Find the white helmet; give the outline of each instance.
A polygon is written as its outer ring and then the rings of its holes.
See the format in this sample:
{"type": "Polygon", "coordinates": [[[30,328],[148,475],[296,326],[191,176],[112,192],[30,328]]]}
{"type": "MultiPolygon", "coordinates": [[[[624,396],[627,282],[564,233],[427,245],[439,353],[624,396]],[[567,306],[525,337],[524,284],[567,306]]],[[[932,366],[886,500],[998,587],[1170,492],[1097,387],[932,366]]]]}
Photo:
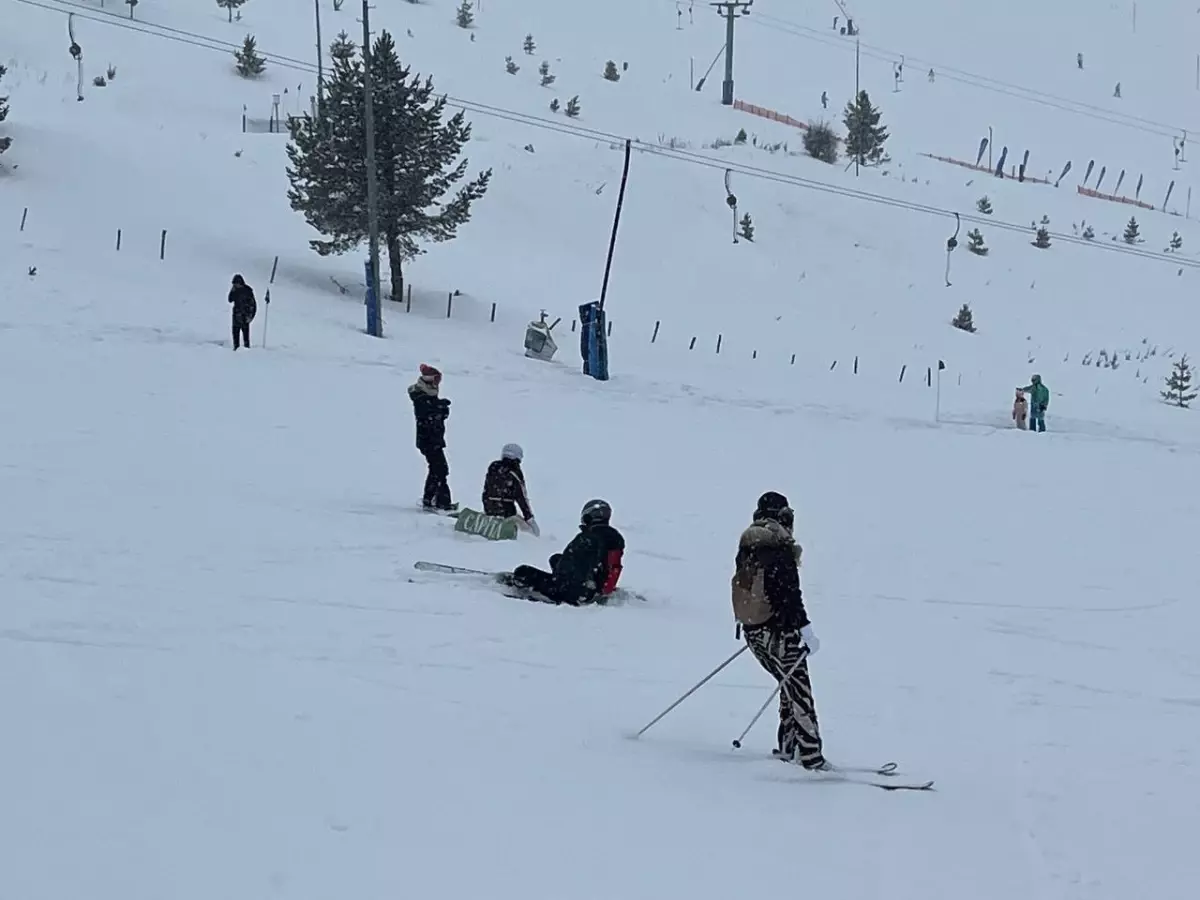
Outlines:
{"type": "Polygon", "coordinates": [[[519,444],[513,443],[507,443],[502,449],[501,457],[504,459],[511,459],[519,462],[523,460],[523,449],[519,444]]]}

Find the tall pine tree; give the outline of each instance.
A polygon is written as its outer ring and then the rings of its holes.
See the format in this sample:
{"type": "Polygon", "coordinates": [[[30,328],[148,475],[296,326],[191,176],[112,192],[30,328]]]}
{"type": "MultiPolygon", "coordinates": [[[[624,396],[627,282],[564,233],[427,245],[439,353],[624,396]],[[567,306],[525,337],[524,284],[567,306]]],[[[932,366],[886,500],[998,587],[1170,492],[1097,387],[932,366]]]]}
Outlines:
{"type": "Polygon", "coordinates": [[[856,156],[860,165],[880,162],[884,156],[884,145],[889,136],[886,127],[879,124],[881,116],[880,111],[872,105],[867,92],[862,89],[854,101],[849,102],[846,107],[843,120],[847,130],[845,145],[846,155],[853,160],[856,156]]]}
{"type": "MultiPolygon", "coordinates": [[[[7,101],[9,97],[0,95],[0,122],[4,121],[8,115],[9,109],[7,101]]],[[[0,155],[10,147],[12,141],[12,137],[0,137],[0,155]]],[[[2,80],[7,71],[3,65],[0,65],[0,80],[2,80]]]]}
{"type": "MultiPolygon", "coordinates": [[[[461,111],[444,122],[445,98],[434,99],[432,79],[410,78],[410,68],[401,65],[392,36],[384,30],[374,43],[371,54],[380,236],[390,264],[392,300],[403,298],[403,264],[424,252],[420,241],[443,242],[453,239],[459,226],[469,220],[472,203],[484,195],[492,174],[490,169],[458,187],[452,198],[445,195],[465,177],[468,161],[459,157],[472,132],[461,111]]],[[[319,255],[344,254],[361,245],[368,237],[365,131],[364,70],[361,55],[345,60],[335,60],[326,84],[324,119],[318,123],[308,114],[291,119],[291,140],[287,148],[290,204],[326,239],[309,242],[319,255]]]]}

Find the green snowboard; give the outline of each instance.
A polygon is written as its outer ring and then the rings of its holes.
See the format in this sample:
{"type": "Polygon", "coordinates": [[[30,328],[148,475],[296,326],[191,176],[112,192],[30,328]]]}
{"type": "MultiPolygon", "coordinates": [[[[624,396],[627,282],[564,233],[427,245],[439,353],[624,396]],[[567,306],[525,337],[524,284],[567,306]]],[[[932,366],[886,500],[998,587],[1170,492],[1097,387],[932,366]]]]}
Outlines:
{"type": "Polygon", "coordinates": [[[516,518],[509,518],[485,515],[484,513],[467,508],[463,508],[459,513],[455,522],[455,531],[484,537],[489,540],[517,540],[519,530],[516,518]]]}

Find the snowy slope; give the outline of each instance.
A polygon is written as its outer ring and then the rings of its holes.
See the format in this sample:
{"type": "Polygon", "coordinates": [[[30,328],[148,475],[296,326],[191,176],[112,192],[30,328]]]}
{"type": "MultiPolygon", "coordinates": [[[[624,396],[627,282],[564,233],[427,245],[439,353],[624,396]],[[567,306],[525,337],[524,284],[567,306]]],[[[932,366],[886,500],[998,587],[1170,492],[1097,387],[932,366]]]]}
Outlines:
{"type": "MultiPolygon", "coordinates": [[[[273,0],[250,0],[237,27],[213,4],[140,4],[138,31],[88,4],[2,0],[0,42],[14,143],[0,171],[0,496],[0,697],[1,897],[721,897],[748,890],[848,898],[1183,897],[1195,880],[1197,667],[1192,571],[1200,429],[1192,414],[1155,403],[1168,352],[1195,346],[1193,226],[1187,219],[1138,213],[1151,251],[1179,229],[1185,249],[1173,263],[1062,241],[1040,254],[1027,233],[986,226],[988,259],[954,253],[951,289],[942,282],[951,218],[894,204],[967,212],[986,190],[1001,221],[1021,226],[1047,213],[1057,234],[1082,218],[1119,233],[1130,209],[945,167],[916,153],[972,154],[986,125],[1028,120],[1051,155],[1104,139],[1139,162],[1168,144],[1153,178],[1171,178],[1170,139],[1086,116],[1042,121],[1039,103],[915,71],[918,58],[1101,105],[1121,77],[1127,110],[1168,123],[1186,95],[1141,92],[1187,62],[1191,9],[1140,11],[1137,41],[1097,11],[1083,89],[1065,32],[1085,7],[1014,4],[1004,18],[1038,22],[1029,34],[931,2],[902,16],[862,2],[863,45],[909,53],[907,85],[893,97],[890,61],[863,68],[895,131],[890,172],[853,175],[784,153],[703,146],[744,126],[764,139],[798,141],[787,129],[717,106],[716,75],[703,93],[686,90],[688,58],[712,60],[722,29],[710,10],[676,30],[675,3],[483,3],[473,41],[454,25],[450,2],[378,5],[372,22],[404,35],[414,64],[454,97],[550,119],[549,96],[581,95],[582,127],[613,135],[689,142],[707,165],[646,151],[635,155],[610,294],[614,380],[600,385],[577,374],[571,339],[552,366],[521,357],[521,328],[540,307],[566,317],[597,292],[622,158],[611,144],[475,111],[471,166],[495,166],[495,184],[459,238],[415,263],[413,313],[389,306],[385,342],[361,335],[360,259],[318,260],[284,198],[283,137],[240,133],[241,108],[265,116],[272,92],[311,92],[311,11],[273,0]],[[811,783],[770,760],[770,713],[736,754],[729,746],[771,688],[767,676],[743,658],[635,743],[627,737],[736,648],[726,594],[733,546],[759,492],[783,489],[797,507],[808,601],[824,645],[812,669],[830,757],[850,764],[895,760],[940,788],[926,796],[811,783]],[[488,545],[413,510],[421,476],[403,391],[421,360],[445,369],[453,488],[461,501],[475,501],[485,465],[507,440],[521,441],[543,538],[488,545]],[[604,495],[629,543],[625,581],[650,599],[615,609],[561,610],[526,604],[412,571],[417,558],[495,569],[541,560],[571,537],[580,504],[604,495]],[[231,271],[242,271],[261,294],[278,254],[266,351],[229,354],[224,292],[231,271]],[[1005,428],[1011,391],[1034,367],[1054,389],[1049,435],[1035,439],[1005,428]],[[197,34],[235,43],[250,28],[265,52],[297,61],[249,84],[231,76],[229,55],[197,34]],[[112,62],[119,77],[77,104],[62,12],[75,8],[90,76],[112,62]],[[730,164],[738,198],[758,224],[757,242],[732,245],[721,177],[730,164]],[[1083,352],[1159,346],[1159,355],[1112,370],[1076,365],[1083,352]],[[963,301],[973,305],[980,333],[965,336],[945,323],[963,301]],[[945,358],[939,425],[925,370],[945,358]],[[787,183],[791,178],[891,199],[890,205],[787,183]],[[551,94],[531,75],[543,57],[561,74],[551,94]],[[615,86],[598,77],[608,57],[631,65],[615,86]],[[787,174],[785,181],[749,178],[750,166],[787,174]],[[519,53],[529,30],[545,54],[519,53]]],[[[759,4],[739,27],[739,94],[806,118],[824,88],[840,107],[853,82],[817,79],[847,48],[794,37],[797,24],[825,34],[836,6],[759,4]]],[[[356,27],[350,6],[324,18],[325,35],[356,27]]]]}

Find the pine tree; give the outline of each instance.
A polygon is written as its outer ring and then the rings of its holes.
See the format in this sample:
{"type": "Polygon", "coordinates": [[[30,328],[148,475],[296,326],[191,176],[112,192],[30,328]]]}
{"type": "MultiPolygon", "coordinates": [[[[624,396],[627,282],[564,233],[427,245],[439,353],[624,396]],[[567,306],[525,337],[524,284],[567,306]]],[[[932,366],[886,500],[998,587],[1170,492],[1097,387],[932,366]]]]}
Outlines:
{"type": "Polygon", "coordinates": [[[838,154],[838,140],[832,128],[828,123],[818,120],[810,124],[803,136],[803,144],[806,152],[814,158],[826,163],[832,164],[837,162],[838,154]]]}
{"type": "Polygon", "coordinates": [[[525,38],[523,46],[524,52],[528,55],[533,55],[536,49],[536,44],[532,35],[533,34],[527,34],[525,38]]]}
{"type": "Polygon", "coordinates": [[[543,61],[540,65],[538,70],[541,77],[540,82],[542,87],[547,87],[554,83],[556,76],[551,74],[548,61],[543,61]]]}
{"type": "Polygon", "coordinates": [[[227,9],[229,22],[233,23],[233,14],[234,10],[239,8],[245,4],[246,0],[216,0],[218,6],[227,9]]]}
{"type": "Polygon", "coordinates": [[[1123,235],[1124,242],[1132,245],[1140,242],[1140,234],[1139,227],[1134,216],[1132,217],[1127,225],[1123,235]]]}
{"type": "Polygon", "coordinates": [[[255,36],[247,34],[241,49],[234,52],[237,70],[240,75],[247,78],[258,76],[264,71],[266,64],[264,58],[257,53],[255,36]]]}
{"type": "Polygon", "coordinates": [[[558,98],[553,98],[549,106],[551,112],[557,113],[560,108],[560,104],[558,98]]]}
{"type": "Polygon", "coordinates": [[[1161,396],[1164,401],[1174,404],[1185,409],[1198,395],[1192,388],[1191,383],[1193,374],[1193,370],[1185,353],[1179,360],[1174,363],[1172,370],[1166,381],[1167,390],[1161,392],[1161,396]]]}
{"type": "Polygon", "coordinates": [[[516,64],[511,56],[506,56],[505,58],[506,70],[509,75],[516,75],[519,71],[520,67],[516,64]]]}
{"type": "Polygon", "coordinates": [[[964,303],[951,323],[953,327],[971,333],[975,333],[976,329],[973,323],[973,317],[972,312],[968,304],[964,303]]]}
{"type": "MultiPolygon", "coordinates": [[[[419,243],[452,241],[459,226],[469,220],[473,202],[485,195],[492,173],[490,169],[461,184],[469,162],[459,157],[472,134],[461,110],[444,122],[446,99],[435,97],[432,79],[422,81],[399,62],[393,37],[383,30],[372,46],[372,71],[380,238],[389,260],[393,300],[403,297],[403,264],[424,252],[419,243]]],[[[290,203],[323,238],[309,243],[319,255],[342,254],[356,249],[368,238],[363,94],[364,72],[361,56],[350,60],[334,62],[326,82],[325,116],[319,123],[306,113],[289,121],[291,139],[287,148],[290,203]]]]}
{"type": "MultiPolygon", "coordinates": [[[[0,124],[6,119],[9,112],[8,97],[0,94],[0,124]]],[[[12,141],[12,137],[0,137],[0,154],[6,151],[11,145],[12,141]]],[[[2,65],[0,65],[0,79],[1,81],[8,70],[2,65]]]]}
{"type": "Polygon", "coordinates": [[[735,137],[734,142],[735,144],[742,145],[748,141],[748,136],[744,128],[741,128],[735,137]]]}
{"type": "Polygon", "coordinates": [[[993,212],[993,208],[990,199],[985,195],[977,201],[977,210],[984,215],[991,215],[993,212]]]}
{"type": "Polygon", "coordinates": [[[1090,225],[1087,225],[1084,229],[1082,233],[1083,239],[1091,241],[1094,240],[1095,236],[1094,228],[1090,225]]]}
{"type": "Polygon", "coordinates": [[[472,9],[472,0],[463,0],[456,12],[456,21],[458,26],[465,29],[473,27],[474,17],[472,9]]]}
{"type": "Polygon", "coordinates": [[[125,0],[125,3],[129,6],[130,10],[130,19],[135,19],[134,13],[135,9],[139,2],[139,0],[125,0]]]}
{"type": "Polygon", "coordinates": [[[1034,246],[1040,249],[1048,249],[1051,245],[1051,241],[1048,228],[1044,225],[1037,228],[1034,242],[1032,242],[1034,246]]]}
{"type": "Polygon", "coordinates": [[[969,232],[967,236],[969,242],[968,249],[971,253],[982,256],[988,255],[988,249],[984,243],[984,239],[980,231],[976,228],[969,232]]]}
{"type": "Polygon", "coordinates": [[[742,217],[739,223],[739,236],[753,243],[755,230],[753,224],[750,214],[746,213],[742,217]]]}
{"type": "Polygon", "coordinates": [[[564,112],[567,117],[574,118],[578,117],[580,114],[580,107],[578,95],[576,95],[569,99],[565,108],[564,112]]]}
{"type": "Polygon", "coordinates": [[[615,82],[620,81],[621,75],[614,60],[610,60],[606,62],[603,74],[604,79],[615,82]]]}
{"type": "Polygon", "coordinates": [[[1179,251],[1183,245],[1183,240],[1176,230],[1173,234],[1169,244],[1169,250],[1173,252],[1179,251]]]}
{"type": "Polygon", "coordinates": [[[847,156],[857,159],[859,164],[878,163],[884,160],[884,145],[889,136],[886,127],[879,124],[881,114],[879,110],[872,106],[867,91],[859,91],[856,99],[847,104],[844,115],[844,123],[847,129],[847,136],[845,149],[847,156]]]}
{"type": "Polygon", "coordinates": [[[336,37],[335,41],[331,44],[329,53],[332,60],[336,60],[347,61],[355,57],[358,52],[357,44],[352,40],[347,32],[343,30],[336,37]]]}

